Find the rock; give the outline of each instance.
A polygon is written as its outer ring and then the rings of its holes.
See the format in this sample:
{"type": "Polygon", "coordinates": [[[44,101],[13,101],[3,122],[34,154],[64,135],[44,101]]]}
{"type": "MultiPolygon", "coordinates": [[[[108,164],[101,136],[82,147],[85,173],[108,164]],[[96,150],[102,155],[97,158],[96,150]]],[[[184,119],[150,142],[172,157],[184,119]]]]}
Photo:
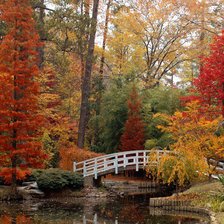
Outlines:
{"type": "Polygon", "coordinates": [[[23,195],[24,199],[30,199],[35,198],[37,198],[35,197],[40,198],[44,197],[44,192],[41,191],[38,187],[37,183],[35,182],[24,182],[26,183],[22,184],[26,186],[18,187],[18,191],[23,195]]]}
{"type": "Polygon", "coordinates": [[[30,184],[25,186],[24,188],[27,190],[36,189],[34,190],[39,190],[37,183],[38,182],[30,182],[30,184]]]}
{"type": "Polygon", "coordinates": [[[30,185],[37,182],[31,181],[29,181],[31,182],[24,182],[23,181],[22,186],[26,186],[30,185]]]}

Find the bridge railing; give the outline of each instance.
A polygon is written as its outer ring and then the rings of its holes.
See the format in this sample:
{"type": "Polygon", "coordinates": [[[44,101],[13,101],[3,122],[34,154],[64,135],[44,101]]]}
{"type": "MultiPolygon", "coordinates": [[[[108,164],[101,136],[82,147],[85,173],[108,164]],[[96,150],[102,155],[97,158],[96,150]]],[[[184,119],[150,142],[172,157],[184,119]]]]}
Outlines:
{"type": "MultiPolygon", "coordinates": [[[[97,157],[83,161],[78,163],[74,162],[74,172],[78,172],[82,173],[84,177],[90,176],[94,176],[97,180],[97,176],[106,172],[110,170],[114,170],[116,175],[117,174],[120,167],[125,168],[128,166],[135,166],[135,170],[138,171],[139,169],[148,165],[149,157],[151,153],[155,153],[156,155],[156,159],[155,163],[158,163],[162,155],[169,153],[171,153],[171,151],[161,150],[142,150],[136,151],[128,151],[110,154],[97,157]]],[[[157,164],[150,163],[150,165],[155,165],[157,164]]]]}

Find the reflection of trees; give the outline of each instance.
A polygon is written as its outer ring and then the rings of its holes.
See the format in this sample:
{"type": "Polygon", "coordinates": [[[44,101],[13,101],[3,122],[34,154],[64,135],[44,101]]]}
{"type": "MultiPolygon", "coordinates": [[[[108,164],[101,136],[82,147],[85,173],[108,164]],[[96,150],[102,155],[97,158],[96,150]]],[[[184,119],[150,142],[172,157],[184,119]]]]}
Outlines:
{"type": "Polygon", "coordinates": [[[83,206],[72,203],[68,203],[68,201],[64,201],[64,203],[50,202],[40,203],[34,212],[31,208],[29,203],[29,210],[22,204],[0,204],[0,224],[70,224],[104,224],[102,223],[111,224],[137,224],[135,223],[144,224],[144,223],[151,224],[159,223],[166,224],[171,224],[184,223],[196,223],[197,218],[205,220],[201,217],[196,217],[186,214],[173,215],[171,211],[168,212],[156,213],[144,203],[142,205],[142,200],[140,201],[126,198],[125,200],[113,201],[102,201],[102,199],[98,200],[91,204],[88,200],[82,202],[86,205],[83,206]]]}
{"type": "Polygon", "coordinates": [[[140,211],[138,207],[139,206],[132,204],[134,205],[125,206],[120,210],[119,217],[120,220],[123,221],[129,220],[133,222],[140,222],[140,223],[144,222],[145,217],[144,216],[140,211]]]}
{"type": "Polygon", "coordinates": [[[119,220],[118,223],[134,223],[138,222],[140,223],[144,223],[145,216],[142,208],[141,210],[138,204],[139,203],[132,203],[128,202],[124,203],[118,202],[117,203],[113,203],[113,205],[110,203],[99,206],[96,206],[95,210],[98,214],[98,217],[105,217],[108,219],[116,220],[117,219],[119,220]]]}
{"type": "Polygon", "coordinates": [[[9,224],[11,224],[11,220],[12,221],[10,216],[6,215],[4,215],[0,217],[0,223],[9,224]]]}
{"type": "Polygon", "coordinates": [[[72,224],[74,223],[79,224],[83,224],[80,218],[80,214],[82,214],[83,206],[79,204],[69,203],[67,201],[63,202],[58,202],[54,201],[54,202],[39,203],[35,204],[26,203],[9,203],[11,204],[4,203],[0,204],[0,224],[56,224],[54,223],[61,224],[72,224]]]}
{"type": "Polygon", "coordinates": [[[22,214],[16,215],[18,216],[8,215],[9,214],[0,216],[0,223],[5,224],[30,224],[31,222],[30,218],[22,214]]]}

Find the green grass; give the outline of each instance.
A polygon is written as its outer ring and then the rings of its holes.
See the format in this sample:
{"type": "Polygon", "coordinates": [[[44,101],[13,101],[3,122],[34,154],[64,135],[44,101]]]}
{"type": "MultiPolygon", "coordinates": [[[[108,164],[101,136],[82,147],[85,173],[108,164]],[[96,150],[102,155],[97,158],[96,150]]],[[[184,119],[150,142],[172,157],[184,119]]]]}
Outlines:
{"type": "Polygon", "coordinates": [[[211,181],[213,182],[206,182],[198,183],[194,185],[188,190],[184,193],[205,193],[214,194],[216,192],[224,191],[224,189],[220,182],[216,181],[211,181]]]}
{"type": "Polygon", "coordinates": [[[192,203],[192,204],[197,207],[201,207],[206,208],[216,213],[216,217],[220,224],[224,224],[224,212],[222,208],[221,210],[221,205],[224,201],[224,188],[222,184],[218,181],[214,181],[210,182],[206,182],[200,183],[193,185],[190,189],[185,192],[184,193],[184,194],[189,195],[193,194],[196,195],[195,200],[193,198],[192,203]]]}

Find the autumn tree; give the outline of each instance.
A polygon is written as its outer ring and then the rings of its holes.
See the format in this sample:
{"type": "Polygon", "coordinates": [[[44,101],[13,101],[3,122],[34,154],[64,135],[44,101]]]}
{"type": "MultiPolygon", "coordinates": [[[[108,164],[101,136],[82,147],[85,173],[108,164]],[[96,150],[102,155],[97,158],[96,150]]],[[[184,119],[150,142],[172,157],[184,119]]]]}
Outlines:
{"type": "MultiPolygon", "coordinates": [[[[76,125],[78,124],[81,93],[81,86],[85,70],[85,64],[87,56],[87,45],[89,37],[90,27],[90,17],[89,15],[92,4],[90,0],[76,1],[66,0],[54,1],[53,11],[45,7],[43,9],[50,11],[45,18],[44,23],[41,23],[41,10],[44,5],[37,0],[36,2],[37,11],[39,26],[41,29],[41,24],[45,26],[45,31],[48,30],[47,36],[48,41],[44,50],[45,60],[45,67],[51,66],[54,71],[54,85],[50,87],[51,91],[51,97],[53,93],[59,97],[60,103],[56,108],[57,112],[54,121],[56,125],[46,130],[50,136],[54,136],[54,133],[60,133],[60,137],[55,141],[61,140],[62,134],[70,126],[67,122],[69,122],[75,126],[71,130],[75,131],[74,132],[68,143],[73,140],[73,143],[77,143],[77,136],[76,125]]],[[[47,85],[43,85],[43,89],[49,97],[47,85]]],[[[53,141],[56,146],[58,142],[53,141]]]]}
{"type": "Polygon", "coordinates": [[[55,73],[55,78],[56,84],[54,88],[55,94],[58,94],[61,99],[62,104],[59,110],[64,113],[65,116],[69,116],[73,119],[78,119],[79,111],[80,97],[82,77],[83,77],[85,68],[85,62],[87,51],[87,40],[89,29],[89,16],[84,12],[84,8],[88,6],[82,1],[61,0],[54,2],[54,10],[49,12],[45,22],[45,30],[48,30],[47,36],[48,40],[45,49],[45,64],[52,66],[56,72],[55,73]]]}
{"type": "Polygon", "coordinates": [[[223,0],[199,1],[190,0],[188,1],[179,0],[179,1],[170,0],[154,1],[130,0],[128,1],[116,1],[116,7],[111,21],[114,26],[108,38],[108,52],[106,61],[112,75],[119,76],[133,76],[143,81],[146,87],[154,86],[161,82],[165,81],[172,85],[175,83],[173,77],[180,76],[185,78],[184,85],[188,81],[192,82],[192,79],[198,75],[200,64],[199,56],[205,55],[209,52],[207,47],[214,35],[219,34],[222,28],[223,18],[223,0]]]}
{"type": "Polygon", "coordinates": [[[125,124],[124,128],[124,132],[121,137],[121,145],[120,147],[122,151],[135,150],[142,150],[144,149],[145,137],[144,132],[145,132],[144,128],[144,124],[141,117],[140,112],[141,114],[141,101],[139,98],[136,87],[134,86],[130,94],[130,97],[128,101],[128,118],[125,124]]]}
{"type": "Polygon", "coordinates": [[[93,3],[93,11],[91,21],[90,31],[89,35],[88,44],[88,51],[85,66],[85,71],[82,82],[82,95],[81,100],[80,117],[79,122],[78,141],[78,147],[83,148],[84,146],[86,130],[87,125],[89,116],[89,106],[90,88],[91,76],[92,72],[93,60],[95,43],[95,39],[97,22],[99,0],[94,0],[93,3]]]}
{"type": "MultiPolygon", "coordinates": [[[[170,145],[171,152],[163,156],[162,157],[155,170],[155,167],[148,167],[148,171],[154,173],[157,178],[168,184],[173,183],[183,186],[186,182],[190,182],[196,179],[205,177],[205,173],[211,174],[215,172],[214,167],[209,169],[209,160],[212,158],[218,161],[221,159],[224,151],[224,136],[218,136],[214,134],[220,121],[220,117],[214,120],[209,120],[200,114],[200,105],[197,101],[193,101],[188,104],[184,112],[177,111],[173,116],[159,114],[155,115],[163,118],[167,125],[160,125],[159,128],[165,132],[171,133],[174,143],[170,145]]],[[[150,158],[151,162],[157,160],[157,157],[152,155],[150,158]]]]}
{"type": "Polygon", "coordinates": [[[147,88],[152,87],[158,84],[160,80],[169,75],[173,75],[177,73],[177,67],[180,67],[183,62],[188,59],[185,53],[187,49],[185,44],[188,40],[186,36],[189,31],[190,33],[190,23],[183,20],[183,15],[180,13],[181,9],[173,3],[171,1],[169,4],[164,1],[136,1],[132,0],[126,7],[118,7],[119,9],[113,17],[114,28],[108,44],[109,48],[108,61],[113,74],[120,76],[125,75],[131,75],[136,77],[143,82],[147,88]]]}
{"type": "Polygon", "coordinates": [[[41,123],[41,119],[38,115],[38,106],[37,102],[38,92],[38,84],[35,80],[39,73],[37,59],[38,56],[37,49],[39,45],[39,38],[35,29],[34,19],[32,18],[33,12],[28,0],[9,0],[1,3],[0,7],[1,13],[1,20],[7,24],[7,33],[2,40],[0,50],[0,97],[1,101],[0,108],[0,151],[1,155],[0,160],[0,175],[8,182],[12,182],[11,191],[12,195],[16,196],[16,180],[24,178],[29,171],[28,168],[33,167],[42,167],[46,158],[41,146],[37,139],[38,135],[37,131],[41,123]]]}
{"type": "MultiPolygon", "coordinates": [[[[200,0],[194,0],[184,1],[180,0],[174,2],[182,9],[184,13],[183,20],[191,23],[191,29],[194,33],[193,38],[188,39],[190,40],[189,45],[190,43],[189,49],[187,53],[188,56],[191,60],[185,62],[184,67],[189,69],[185,69],[184,72],[179,73],[181,78],[181,83],[185,83],[185,84],[190,82],[191,86],[195,77],[198,77],[202,63],[201,58],[209,55],[209,45],[212,41],[214,36],[220,34],[223,27],[222,25],[224,20],[223,16],[224,10],[223,4],[224,2],[223,0],[212,0],[208,1],[204,0],[198,1],[200,0]]],[[[171,0],[164,0],[168,2],[171,0]]]]}
{"type": "Polygon", "coordinates": [[[224,78],[223,80],[224,74],[224,30],[221,35],[216,37],[213,44],[211,46],[211,50],[209,56],[203,59],[203,67],[199,76],[195,81],[196,90],[199,94],[198,98],[203,106],[205,112],[209,112],[210,116],[222,114],[224,117],[224,78]]]}
{"type": "MultiPolygon", "coordinates": [[[[52,9],[48,9],[45,4],[45,0],[32,0],[31,2],[32,6],[36,13],[36,18],[35,18],[37,22],[39,37],[42,42],[46,41],[47,37],[47,33],[45,29],[45,9],[50,10],[52,9]]],[[[38,47],[39,58],[38,63],[39,68],[42,69],[44,64],[44,46],[46,45],[42,45],[38,47]]]]}
{"type": "Polygon", "coordinates": [[[98,74],[94,77],[95,85],[95,93],[96,97],[95,104],[95,112],[96,116],[95,125],[94,145],[97,145],[99,142],[99,131],[100,133],[99,126],[100,126],[99,123],[100,122],[98,118],[99,118],[101,108],[103,91],[104,91],[105,87],[104,82],[104,74],[105,60],[106,46],[108,34],[108,30],[110,15],[110,9],[112,4],[112,0],[108,0],[106,10],[106,16],[104,26],[103,36],[102,51],[100,61],[100,66],[98,74]]]}

